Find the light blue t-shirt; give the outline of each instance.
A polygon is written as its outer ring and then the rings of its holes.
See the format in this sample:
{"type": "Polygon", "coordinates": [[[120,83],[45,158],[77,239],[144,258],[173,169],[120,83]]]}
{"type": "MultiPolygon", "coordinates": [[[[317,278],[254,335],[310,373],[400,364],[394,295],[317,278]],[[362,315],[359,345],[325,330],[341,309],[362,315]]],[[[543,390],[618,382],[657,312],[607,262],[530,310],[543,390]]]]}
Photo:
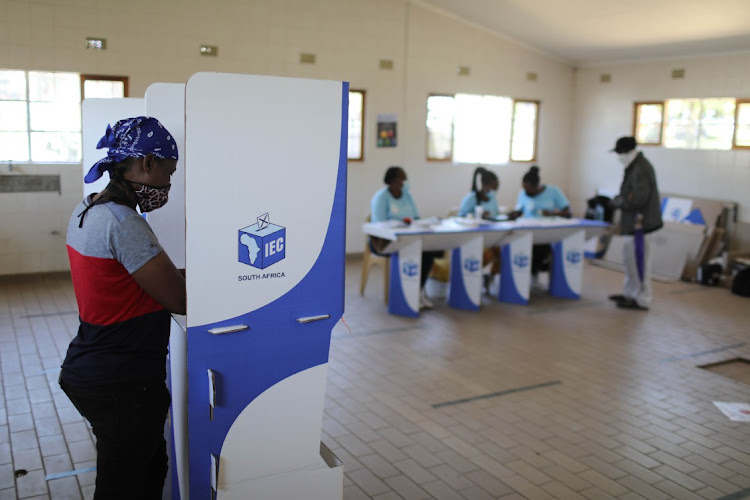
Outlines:
{"type": "Polygon", "coordinates": [[[560,189],[553,185],[546,185],[544,190],[540,193],[533,197],[529,197],[523,189],[519,193],[515,210],[523,210],[522,217],[543,217],[542,210],[561,210],[569,206],[569,202],[560,189]]]}
{"type": "Polygon", "coordinates": [[[415,219],[419,217],[416,205],[408,190],[403,190],[401,198],[394,198],[386,186],[375,193],[371,201],[371,222],[381,222],[391,220],[401,220],[407,217],[413,219],[415,219]]]}
{"type": "MultiPolygon", "coordinates": [[[[475,209],[477,205],[477,198],[476,194],[473,190],[463,198],[459,211],[459,216],[464,217],[470,214],[474,214],[475,209]]],[[[492,218],[498,217],[499,211],[498,206],[494,190],[487,193],[488,199],[479,204],[485,212],[488,212],[492,218]]]]}

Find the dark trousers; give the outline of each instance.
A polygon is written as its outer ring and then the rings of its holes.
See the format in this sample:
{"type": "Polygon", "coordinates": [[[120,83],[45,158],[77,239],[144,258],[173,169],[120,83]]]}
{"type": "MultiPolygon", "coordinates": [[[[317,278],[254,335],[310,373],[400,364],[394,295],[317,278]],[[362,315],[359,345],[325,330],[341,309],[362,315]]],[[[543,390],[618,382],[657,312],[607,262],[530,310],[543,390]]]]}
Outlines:
{"type": "Polygon", "coordinates": [[[145,386],[111,389],[84,389],[70,386],[61,382],[61,387],[81,414],[90,422],[97,441],[97,470],[95,500],[111,500],[128,499],[161,500],[163,487],[167,471],[166,443],[164,439],[164,424],[171,400],[170,394],[163,382],[145,386]]]}
{"type": "Polygon", "coordinates": [[[436,258],[441,258],[445,255],[443,251],[425,251],[427,252],[422,252],[421,265],[420,284],[420,288],[424,288],[424,286],[435,261],[436,258]]]}
{"type": "Polygon", "coordinates": [[[547,244],[535,244],[532,248],[532,256],[531,271],[532,275],[536,275],[541,271],[549,271],[550,267],[551,253],[551,245],[547,244]]]}

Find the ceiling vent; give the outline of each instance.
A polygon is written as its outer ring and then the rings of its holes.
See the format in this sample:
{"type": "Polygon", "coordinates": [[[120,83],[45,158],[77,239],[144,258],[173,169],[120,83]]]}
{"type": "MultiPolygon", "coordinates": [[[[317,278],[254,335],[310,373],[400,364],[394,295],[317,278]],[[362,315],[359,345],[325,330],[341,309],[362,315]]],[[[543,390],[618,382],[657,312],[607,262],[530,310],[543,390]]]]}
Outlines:
{"type": "Polygon", "coordinates": [[[460,76],[469,76],[470,74],[470,67],[466,66],[458,66],[456,70],[457,70],[457,74],[460,76]]]}
{"type": "Polygon", "coordinates": [[[671,78],[674,79],[684,79],[685,77],[685,70],[683,69],[673,69],[671,73],[671,78]]]}
{"type": "Polygon", "coordinates": [[[604,74],[600,74],[600,83],[610,83],[611,81],[611,74],[607,73],[602,73],[604,74]]]}
{"type": "Polygon", "coordinates": [[[382,58],[379,62],[379,68],[383,70],[392,70],[394,65],[393,60],[383,59],[382,58]]]}
{"type": "Polygon", "coordinates": [[[526,79],[531,82],[536,82],[538,79],[538,74],[535,72],[527,72],[526,79]]]}

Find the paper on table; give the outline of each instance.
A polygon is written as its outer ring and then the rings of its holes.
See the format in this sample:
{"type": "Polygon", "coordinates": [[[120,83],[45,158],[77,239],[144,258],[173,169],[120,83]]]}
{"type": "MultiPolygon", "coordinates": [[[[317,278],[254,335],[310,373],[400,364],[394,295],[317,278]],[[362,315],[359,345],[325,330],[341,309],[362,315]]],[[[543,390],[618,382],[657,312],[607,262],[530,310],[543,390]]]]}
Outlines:
{"type": "Polygon", "coordinates": [[[515,224],[519,227],[556,226],[567,226],[576,224],[578,221],[571,219],[562,217],[552,216],[550,217],[522,217],[515,220],[515,224]]]}
{"type": "Polygon", "coordinates": [[[750,404],[744,403],[718,402],[713,402],[731,421],[750,421],[750,404]]]}

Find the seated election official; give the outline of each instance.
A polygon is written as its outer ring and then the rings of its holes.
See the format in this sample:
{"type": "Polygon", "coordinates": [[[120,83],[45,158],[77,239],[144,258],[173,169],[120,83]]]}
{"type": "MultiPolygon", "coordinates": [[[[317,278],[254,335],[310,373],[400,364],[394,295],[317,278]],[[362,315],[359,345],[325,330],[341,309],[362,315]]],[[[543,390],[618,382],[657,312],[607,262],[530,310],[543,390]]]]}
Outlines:
{"type": "MultiPolygon", "coordinates": [[[[493,220],[499,216],[499,210],[496,198],[496,193],[499,188],[499,179],[495,173],[479,165],[474,172],[472,180],[471,191],[462,200],[458,215],[462,217],[472,216],[476,217],[481,210],[481,218],[493,220]]],[[[490,274],[484,276],[484,290],[489,293],[489,284],[493,276],[500,273],[500,248],[496,246],[483,249],[483,266],[491,265],[490,274]]]]}
{"type": "Polygon", "coordinates": [[[159,208],[167,202],[171,176],[176,168],[178,152],[175,140],[156,119],[143,116],[121,120],[108,129],[96,148],[107,148],[107,156],[92,166],[85,178],[86,183],[94,182],[107,172],[111,179],[104,191],[86,197],[74,210],[69,223],[66,242],[80,322],[77,334],[70,344],[61,368],[60,385],[78,410],[89,421],[96,437],[97,461],[95,499],[161,499],[167,468],[167,459],[164,426],[171,399],[165,383],[167,349],[170,330],[170,313],[186,314],[185,278],[166,254],[147,222],[136,210],[137,205],[143,214],[159,208]]]}
{"type": "MultiPolygon", "coordinates": [[[[541,183],[538,166],[532,166],[522,179],[522,189],[519,193],[515,211],[509,214],[509,218],[514,219],[520,217],[533,217],[554,216],[570,218],[571,214],[568,200],[559,188],[553,185],[545,185],[541,183]]],[[[532,264],[531,271],[534,282],[540,271],[548,271],[551,252],[551,246],[547,244],[533,245],[532,254],[532,264]]]]}
{"type": "MultiPolygon", "coordinates": [[[[402,167],[392,166],[387,169],[384,178],[386,186],[376,192],[371,201],[371,222],[381,222],[391,220],[402,221],[408,223],[419,218],[419,213],[410,192],[406,174],[402,167]]],[[[443,255],[442,251],[423,252],[420,279],[420,309],[428,309],[434,306],[425,293],[424,286],[431,270],[435,259],[443,255]]],[[[383,255],[379,251],[382,247],[378,248],[378,241],[371,238],[370,242],[371,250],[378,255],[383,255]]]]}

